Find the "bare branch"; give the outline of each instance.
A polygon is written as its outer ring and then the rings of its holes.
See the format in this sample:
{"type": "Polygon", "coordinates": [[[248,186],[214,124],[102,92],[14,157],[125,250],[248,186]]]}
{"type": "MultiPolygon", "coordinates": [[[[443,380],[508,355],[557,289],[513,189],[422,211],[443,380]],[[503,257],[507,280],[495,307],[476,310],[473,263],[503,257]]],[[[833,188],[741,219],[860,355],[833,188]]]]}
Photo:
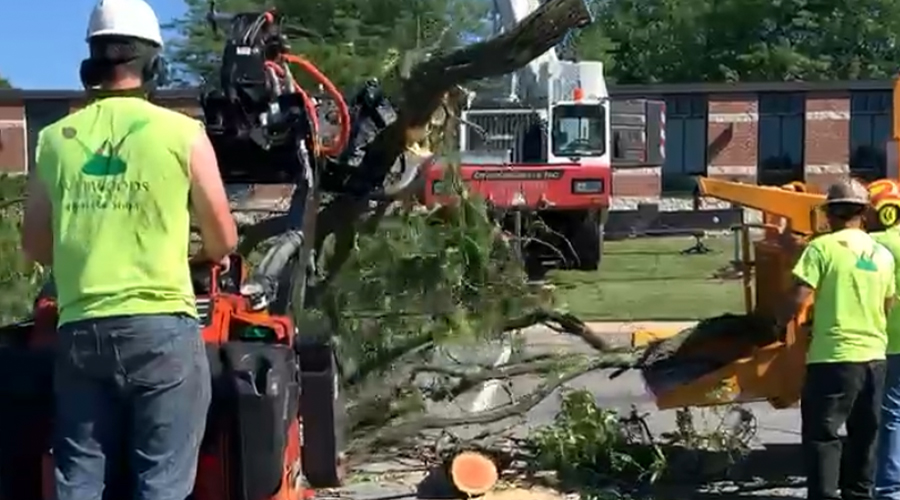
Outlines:
{"type": "Polygon", "coordinates": [[[518,330],[540,324],[544,324],[559,332],[568,333],[579,337],[592,347],[601,352],[613,351],[613,347],[600,336],[592,330],[581,320],[572,314],[544,309],[539,309],[520,317],[512,319],[505,324],[505,331],[518,330]]]}
{"type": "Polygon", "coordinates": [[[459,417],[443,417],[430,415],[418,416],[414,419],[398,421],[388,425],[353,443],[350,449],[352,454],[358,454],[375,446],[389,445],[412,437],[425,430],[432,429],[441,429],[466,425],[485,425],[527,412],[567,382],[588,373],[599,369],[629,367],[634,365],[636,358],[633,353],[616,353],[601,356],[579,369],[573,369],[561,374],[556,375],[545,381],[539,388],[517,401],[489,410],[459,417]]]}

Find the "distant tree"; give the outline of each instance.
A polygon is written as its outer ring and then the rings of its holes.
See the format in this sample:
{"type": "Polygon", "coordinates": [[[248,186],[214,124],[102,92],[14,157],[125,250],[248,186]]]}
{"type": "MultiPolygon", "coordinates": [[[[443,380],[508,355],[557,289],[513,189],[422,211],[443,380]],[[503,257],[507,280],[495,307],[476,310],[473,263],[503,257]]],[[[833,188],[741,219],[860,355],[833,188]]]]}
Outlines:
{"type": "Polygon", "coordinates": [[[900,63],[900,3],[890,0],[825,0],[814,2],[803,0],[786,0],[775,2],[768,0],[593,0],[596,23],[576,36],[577,52],[581,58],[609,61],[609,75],[620,83],[816,80],[883,78],[893,76],[900,63]]]}
{"type": "Polygon", "coordinates": [[[0,88],[12,88],[12,84],[5,78],[1,76],[0,77],[0,88]]]}
{"type": "MultiPolygon", "coordinates": [[[[301,26],[316,33],[318,37],[307,39],[292,37],[293,52],[309,57],[340,87],[356,85],[368,77],[379,77],[405,52],[419,48],[437,49],[457,46],[462,43],[463,35],[479,31],[490,4],[481,0],[320,0],[316,2],[295,2],[288,0],[226,0],[217,3],[220,11],[229,13],[259,11],[267,6],[274,6],[286,19],[286,28],[290,35],[290,27],[301,26]]],[[[215,73],[224,39],[215,36],[206,19],[209,3],[205,0],[185,0],[187,13],[168,27],[177,35],[169,44],[169,58],[173,61],[177,78],[185,84],[216,77],[215,73]]]]}

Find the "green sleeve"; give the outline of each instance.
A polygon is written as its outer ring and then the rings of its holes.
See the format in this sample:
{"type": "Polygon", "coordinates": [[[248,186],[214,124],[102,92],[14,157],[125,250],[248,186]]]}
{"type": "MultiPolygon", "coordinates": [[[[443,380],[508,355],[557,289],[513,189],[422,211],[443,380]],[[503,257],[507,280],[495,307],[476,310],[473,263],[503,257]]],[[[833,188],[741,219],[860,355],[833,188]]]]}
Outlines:
{"type": "Polygon", "coordinates": [[[900,254],[897,250],[900,250],[900,245],[897,245],[898,242],[894,233],[878,232],[871,235],[882,249],[885,256],[885,261],[888,266],[890,271],[886,293],[886,297],[895,297],[899,288],[900,290],[900,266],[898,266],[896,255],[900,254]]]}
{"type": "Polygon", "coordinates": [[[898,288],[898,282],[900,282],[900,266],[897,265],[896,258],[895,260],[891,254],[891,279],[888,280],[888,286],[886,294],[886,297],[889,298],[896,296],[898,288]]]}
{"type": "Polygon", "coordinates": [[[823,257],[821,251],[813,244],[806,246],[792,271],[794,276],[805,283],[812,288],[816,289],[822,276],[824,267],[823,257]]]}

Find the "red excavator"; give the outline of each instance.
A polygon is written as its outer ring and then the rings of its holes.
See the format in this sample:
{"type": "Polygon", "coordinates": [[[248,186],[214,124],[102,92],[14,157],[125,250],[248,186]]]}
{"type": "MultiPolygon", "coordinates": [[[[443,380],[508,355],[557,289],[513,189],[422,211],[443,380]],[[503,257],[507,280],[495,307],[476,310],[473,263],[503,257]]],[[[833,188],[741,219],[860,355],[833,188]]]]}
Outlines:
{"type": "MultiPolygon", "coordinates": [[[[222,15],[210,10],[213,26],[227,18],[230,25],[223,55],[220,87],[201,96],[204,119],[226,183],[274,184],[291,183],[296,185],[289,209],[267,253],[253,269],[240,255],[233,255],[227,272],[210,265],[193,265],[191,272],[212,372],[213,398],[200,455],[193,500],[295,500],[306,496],[306,488],[338,486],[342,479],[342,433],[343,403],[340,397],[337,365],[328,329],[306,324],[300,332],[291,319],[292,304],[303,307],[308,278],[315,275],[309,235],[315,234],[315,217],[305,217],[317,210],[320,185],[336,191],[376,197],[391,166],[367,159],[363,148],[397,116],[375,82],[369,82],[348,106],[333,84],[310,63],[290,54],[279,18],[274,12],[222,15]],[[289,72],[288,63],[299,65],[329,92],[341,129],[332,145],[320,142],[318,108],[289,72]]],[[[53,422],[53,376],[57,314],[53,280],[39,293],[31,319],[0,328],[0,500],[53,499],[51,430],[53,422]]],[[[112,464],[104,499],[129,498],[128,461],[112,464]]]]}

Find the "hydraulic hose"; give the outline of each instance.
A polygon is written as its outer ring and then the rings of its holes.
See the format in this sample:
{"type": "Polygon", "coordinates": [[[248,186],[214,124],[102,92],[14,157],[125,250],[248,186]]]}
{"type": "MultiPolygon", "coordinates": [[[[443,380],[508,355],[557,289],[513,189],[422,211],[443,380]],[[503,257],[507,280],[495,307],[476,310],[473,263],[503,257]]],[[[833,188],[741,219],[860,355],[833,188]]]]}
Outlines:
{"type": "Polygon", "coordinates": [[[340,124],[340,133],[337,142],[332,146],[324,151],[326,154],[333,155],[339,154],[346,146],[349,140],[351,125],[350,120],[349,109],[344,99],[342,94],[337,88],[314,64],[307,60],[298,56],[291,54],[287,54],[283,56],[287,62],[296,64],[321,84],[337,105],[340,124]]]}
{"type": "Polygon", "coordinates": [[[318,114],[312,100],[306,91],[291,77],[293,90],[302,95],[306,104],[307,112],[311,118],[316,136],[318,152],[327,156],[336,156],[344,150],[349,140],[351,126],[349,109],[341,93],[337,88],[312,62],[293,54],[285,54],[281,56],[282,64],[272,61],[266,64],[281,77],[290,76],[289,70],[285,67],[288,63],[296,64],[302,70],[323,86],[326,91],[337,105],[340,125],[340,130],[336,143],[325,146],[319,143],[318,134],[319,125],[318,120],[318,114]]]}

